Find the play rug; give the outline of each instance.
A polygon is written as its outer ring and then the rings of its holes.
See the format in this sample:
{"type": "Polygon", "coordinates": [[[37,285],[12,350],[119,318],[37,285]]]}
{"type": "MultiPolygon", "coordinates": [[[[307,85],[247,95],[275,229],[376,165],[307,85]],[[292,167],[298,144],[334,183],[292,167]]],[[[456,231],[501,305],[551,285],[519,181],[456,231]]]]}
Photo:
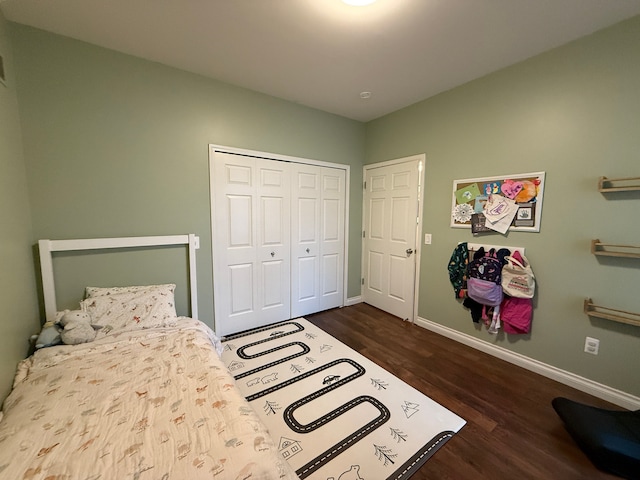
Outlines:
{"type": "Polygon", "coordinates": [[[301,479],[328,480],[375,480],[408,478],[434,454],[443,444],[464,426],[464,420],[309,322],[304,319],[295,319],[223,338],[223,360],[236,379],[239,388],[267,426],[281,453],[301,479]]]}

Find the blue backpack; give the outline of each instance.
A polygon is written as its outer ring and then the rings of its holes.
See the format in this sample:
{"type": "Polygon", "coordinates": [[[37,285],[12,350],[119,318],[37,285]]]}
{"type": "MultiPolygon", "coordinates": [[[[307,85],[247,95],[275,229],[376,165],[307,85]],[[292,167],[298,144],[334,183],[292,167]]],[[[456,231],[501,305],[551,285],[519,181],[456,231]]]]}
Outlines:
{"type": "Polygon", "coordinates": [[[468,296],[477,302],[484,305],[491,306],[498,306],[502,302],[503,296],[501,281],[502,262],[498,257],[494,249],[483,255],[484,249],[481,248],[474,256],[474,260],[469,263],[468,270],[468,296]]]}
{"type": "MultiPolygon", "coordinates": [[[[497,256],[494,249],[492,249],[483,256],[479,256],[470,262],[468,268],[468,274],[469,278],[475,278],[499,284],[501,284],[502,261],[497,256]]],[[[482,253],[483,249],[481,249],[476,253],[482,253]]]]}

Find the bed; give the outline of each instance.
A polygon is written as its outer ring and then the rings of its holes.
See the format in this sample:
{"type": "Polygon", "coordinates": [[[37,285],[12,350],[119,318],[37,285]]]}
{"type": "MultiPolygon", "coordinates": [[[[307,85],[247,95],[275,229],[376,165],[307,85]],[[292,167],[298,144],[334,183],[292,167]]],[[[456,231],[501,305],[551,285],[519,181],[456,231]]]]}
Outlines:
{"type": "MultiPolygon", "coordinates": [[[[220,342],[208,326],[195,318],[178,316],[175,311],[175,284],[155,284],[126,287],[88,287],[78,307],[90,313],[94,324],[100,327],[93,341],[76,345],[59,345],[40,349],[19,364],[12,391],[4,402],[0,424],[0,479],[95,480],[100,479],[173,480],[222,479],[297,479],[295,473],[281,456],[263,424],[236,387],[235,382],[220,358],[220,342]]],[[[57,318],[51,252],[63,250],[101,249],[183,244],[189,247],[191,306],[196,307],[194,256],[198,241],[194,234],[177,236],[87,240],[40,241],[40,251],[46,314],[48,321],[57,318]]]]}

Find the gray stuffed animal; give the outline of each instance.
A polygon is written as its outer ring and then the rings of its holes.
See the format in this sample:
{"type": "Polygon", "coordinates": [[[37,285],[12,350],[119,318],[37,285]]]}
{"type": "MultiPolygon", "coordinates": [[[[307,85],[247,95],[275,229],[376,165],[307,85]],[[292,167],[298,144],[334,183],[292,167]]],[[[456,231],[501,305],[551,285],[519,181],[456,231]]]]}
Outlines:
{"type": "Polygon", "coordinates": [[[63,343],[70,345],[74,345],[93,341],[96,336],[96,329],[91,323],[91,317],[89,313],[79,310],[67,311],[60,319],[59,324],[63,329],[60,334],[63,343]]]}

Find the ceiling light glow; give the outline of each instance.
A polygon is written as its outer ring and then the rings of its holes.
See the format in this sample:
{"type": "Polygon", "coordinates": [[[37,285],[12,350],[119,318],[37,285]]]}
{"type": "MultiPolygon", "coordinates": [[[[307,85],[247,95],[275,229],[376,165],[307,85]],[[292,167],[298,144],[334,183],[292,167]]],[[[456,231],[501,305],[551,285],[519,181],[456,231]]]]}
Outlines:
{"type": "Polygon", "coordinates": [[[376,0],[342,0],[345,4],[353,6],[366,6],[375,3],[376,0]]]}

